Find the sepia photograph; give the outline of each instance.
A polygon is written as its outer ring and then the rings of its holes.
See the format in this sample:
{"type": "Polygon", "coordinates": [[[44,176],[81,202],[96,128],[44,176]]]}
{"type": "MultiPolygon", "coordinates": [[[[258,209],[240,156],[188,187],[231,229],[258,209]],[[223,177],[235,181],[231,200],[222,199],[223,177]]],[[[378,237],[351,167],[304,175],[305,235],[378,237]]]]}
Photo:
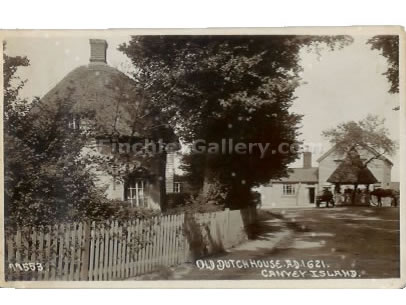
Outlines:
{"type": "Polygon", "coordinates": [[[404,89],[399,85],[404,77],[404,30],[399,27],[350,27],[346,28],[294,28],[235,30],[69,30],[1,31],[3,82],[3,155],[2,246],[2,281],[4,286],[49,287],[65,284],[80,288],[99,283],[119,287],[149,287],[160,283],[169,287],[235,287],[277,287],[303,287],[311,282],[314,288],[334,283],[336,288],[361,285],[402,286],[405,280],[401,267],[401,234],[404,230],[401,214],[402,155],[400,151],[404,138],[404,89]]]}

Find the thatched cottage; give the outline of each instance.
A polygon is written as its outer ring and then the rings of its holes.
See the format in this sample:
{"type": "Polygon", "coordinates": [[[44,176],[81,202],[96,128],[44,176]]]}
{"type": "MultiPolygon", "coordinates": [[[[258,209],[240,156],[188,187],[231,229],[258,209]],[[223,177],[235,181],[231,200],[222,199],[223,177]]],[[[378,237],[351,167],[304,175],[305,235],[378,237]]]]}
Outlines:
{"type": "Polygon", "coordinates": [[[98,39],[90,39],[90,60],[88,65],[78,67],[69,73],[51,90],[42,99],[40,104],[48,109],[57,109],[63,101],[70,100],[70,105],[65,114],[69,117],[67,129],[91,129],[93,137],[83,150],[83,154],[91,154],[100,159],[103,166],[95,170],[97,178],[95,183],[105,189],[105,193],[108,198],[127,201],[132,207],[146,207],[156,209],[161,209],[165,202],[165,193],[173,191],[173,157],[162,150],[152,154],[143,155],[136,153],[133,149],[135,143],[156,143],[158,139],[166,143],[177,141],[170,128],[158,121],[154,113],[149,113],[148,104],[141,96],[134,81],[122,72],[108,65],[107,60],[108,43],[104,40],[98,39]]]}

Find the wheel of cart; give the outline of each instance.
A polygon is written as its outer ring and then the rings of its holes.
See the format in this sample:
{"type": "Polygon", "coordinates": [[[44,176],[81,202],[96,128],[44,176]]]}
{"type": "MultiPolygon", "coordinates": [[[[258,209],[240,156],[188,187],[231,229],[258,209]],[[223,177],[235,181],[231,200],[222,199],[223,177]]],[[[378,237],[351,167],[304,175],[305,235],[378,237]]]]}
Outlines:
{"type": "Polygon", "coordinates": [[[324,193],[320,193],[316,198],[316,207],[319,208],[323,202],[324,204],[325,202],[325,207],[327,207],[328,208],[331,204],[333,208],[334,206],[335,208],[335,203],[334,198],[331,192],[322,192],[324,193]]]}

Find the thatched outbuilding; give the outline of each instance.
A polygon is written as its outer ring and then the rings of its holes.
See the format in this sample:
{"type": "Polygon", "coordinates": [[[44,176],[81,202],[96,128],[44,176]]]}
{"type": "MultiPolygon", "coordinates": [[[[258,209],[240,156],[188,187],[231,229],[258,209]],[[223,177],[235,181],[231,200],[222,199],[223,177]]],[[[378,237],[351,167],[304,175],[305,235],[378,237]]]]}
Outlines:
{"type": "Polygon", "coordinates": [[[347,155],[345,159],[344,159],[330,176],[327,180],[327,182],[340,185],[368,185],[373,184],[378,182],[378,181],[371,171],[364,165],[358,152],[353,148],[347,155]]]}

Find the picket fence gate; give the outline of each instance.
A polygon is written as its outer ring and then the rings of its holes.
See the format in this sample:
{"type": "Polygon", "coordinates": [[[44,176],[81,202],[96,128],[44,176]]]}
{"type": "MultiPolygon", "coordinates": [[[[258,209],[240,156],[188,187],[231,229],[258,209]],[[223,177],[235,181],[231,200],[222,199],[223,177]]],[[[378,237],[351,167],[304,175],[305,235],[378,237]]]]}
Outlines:
{"type": "MultiPolygon", "coordinates": [[[[196,236],[196,232],[186,232],[194,229],[187,223],[185,214],[159,216],[148,219],[139,219],[120,223],[116,221],[99,223],[77,223],[38,227],[25,227],[18,229],[15,233],[6,235],[6,280],[61,280],[72,281],[83,280],[87,281],[118,280],[126,279],[159,270],[163,268],[191,261],[193,253],[191,236],[196,236]]],[[[198,243],[206,247],[204,254],[210,254],[219,250],[219,245],[224,249],[239,243],[246,239],[243,220],[240,215],[239,211],[227,211],[192,215],[192,219],[197,228],[199,238],[198,243]]]]}

